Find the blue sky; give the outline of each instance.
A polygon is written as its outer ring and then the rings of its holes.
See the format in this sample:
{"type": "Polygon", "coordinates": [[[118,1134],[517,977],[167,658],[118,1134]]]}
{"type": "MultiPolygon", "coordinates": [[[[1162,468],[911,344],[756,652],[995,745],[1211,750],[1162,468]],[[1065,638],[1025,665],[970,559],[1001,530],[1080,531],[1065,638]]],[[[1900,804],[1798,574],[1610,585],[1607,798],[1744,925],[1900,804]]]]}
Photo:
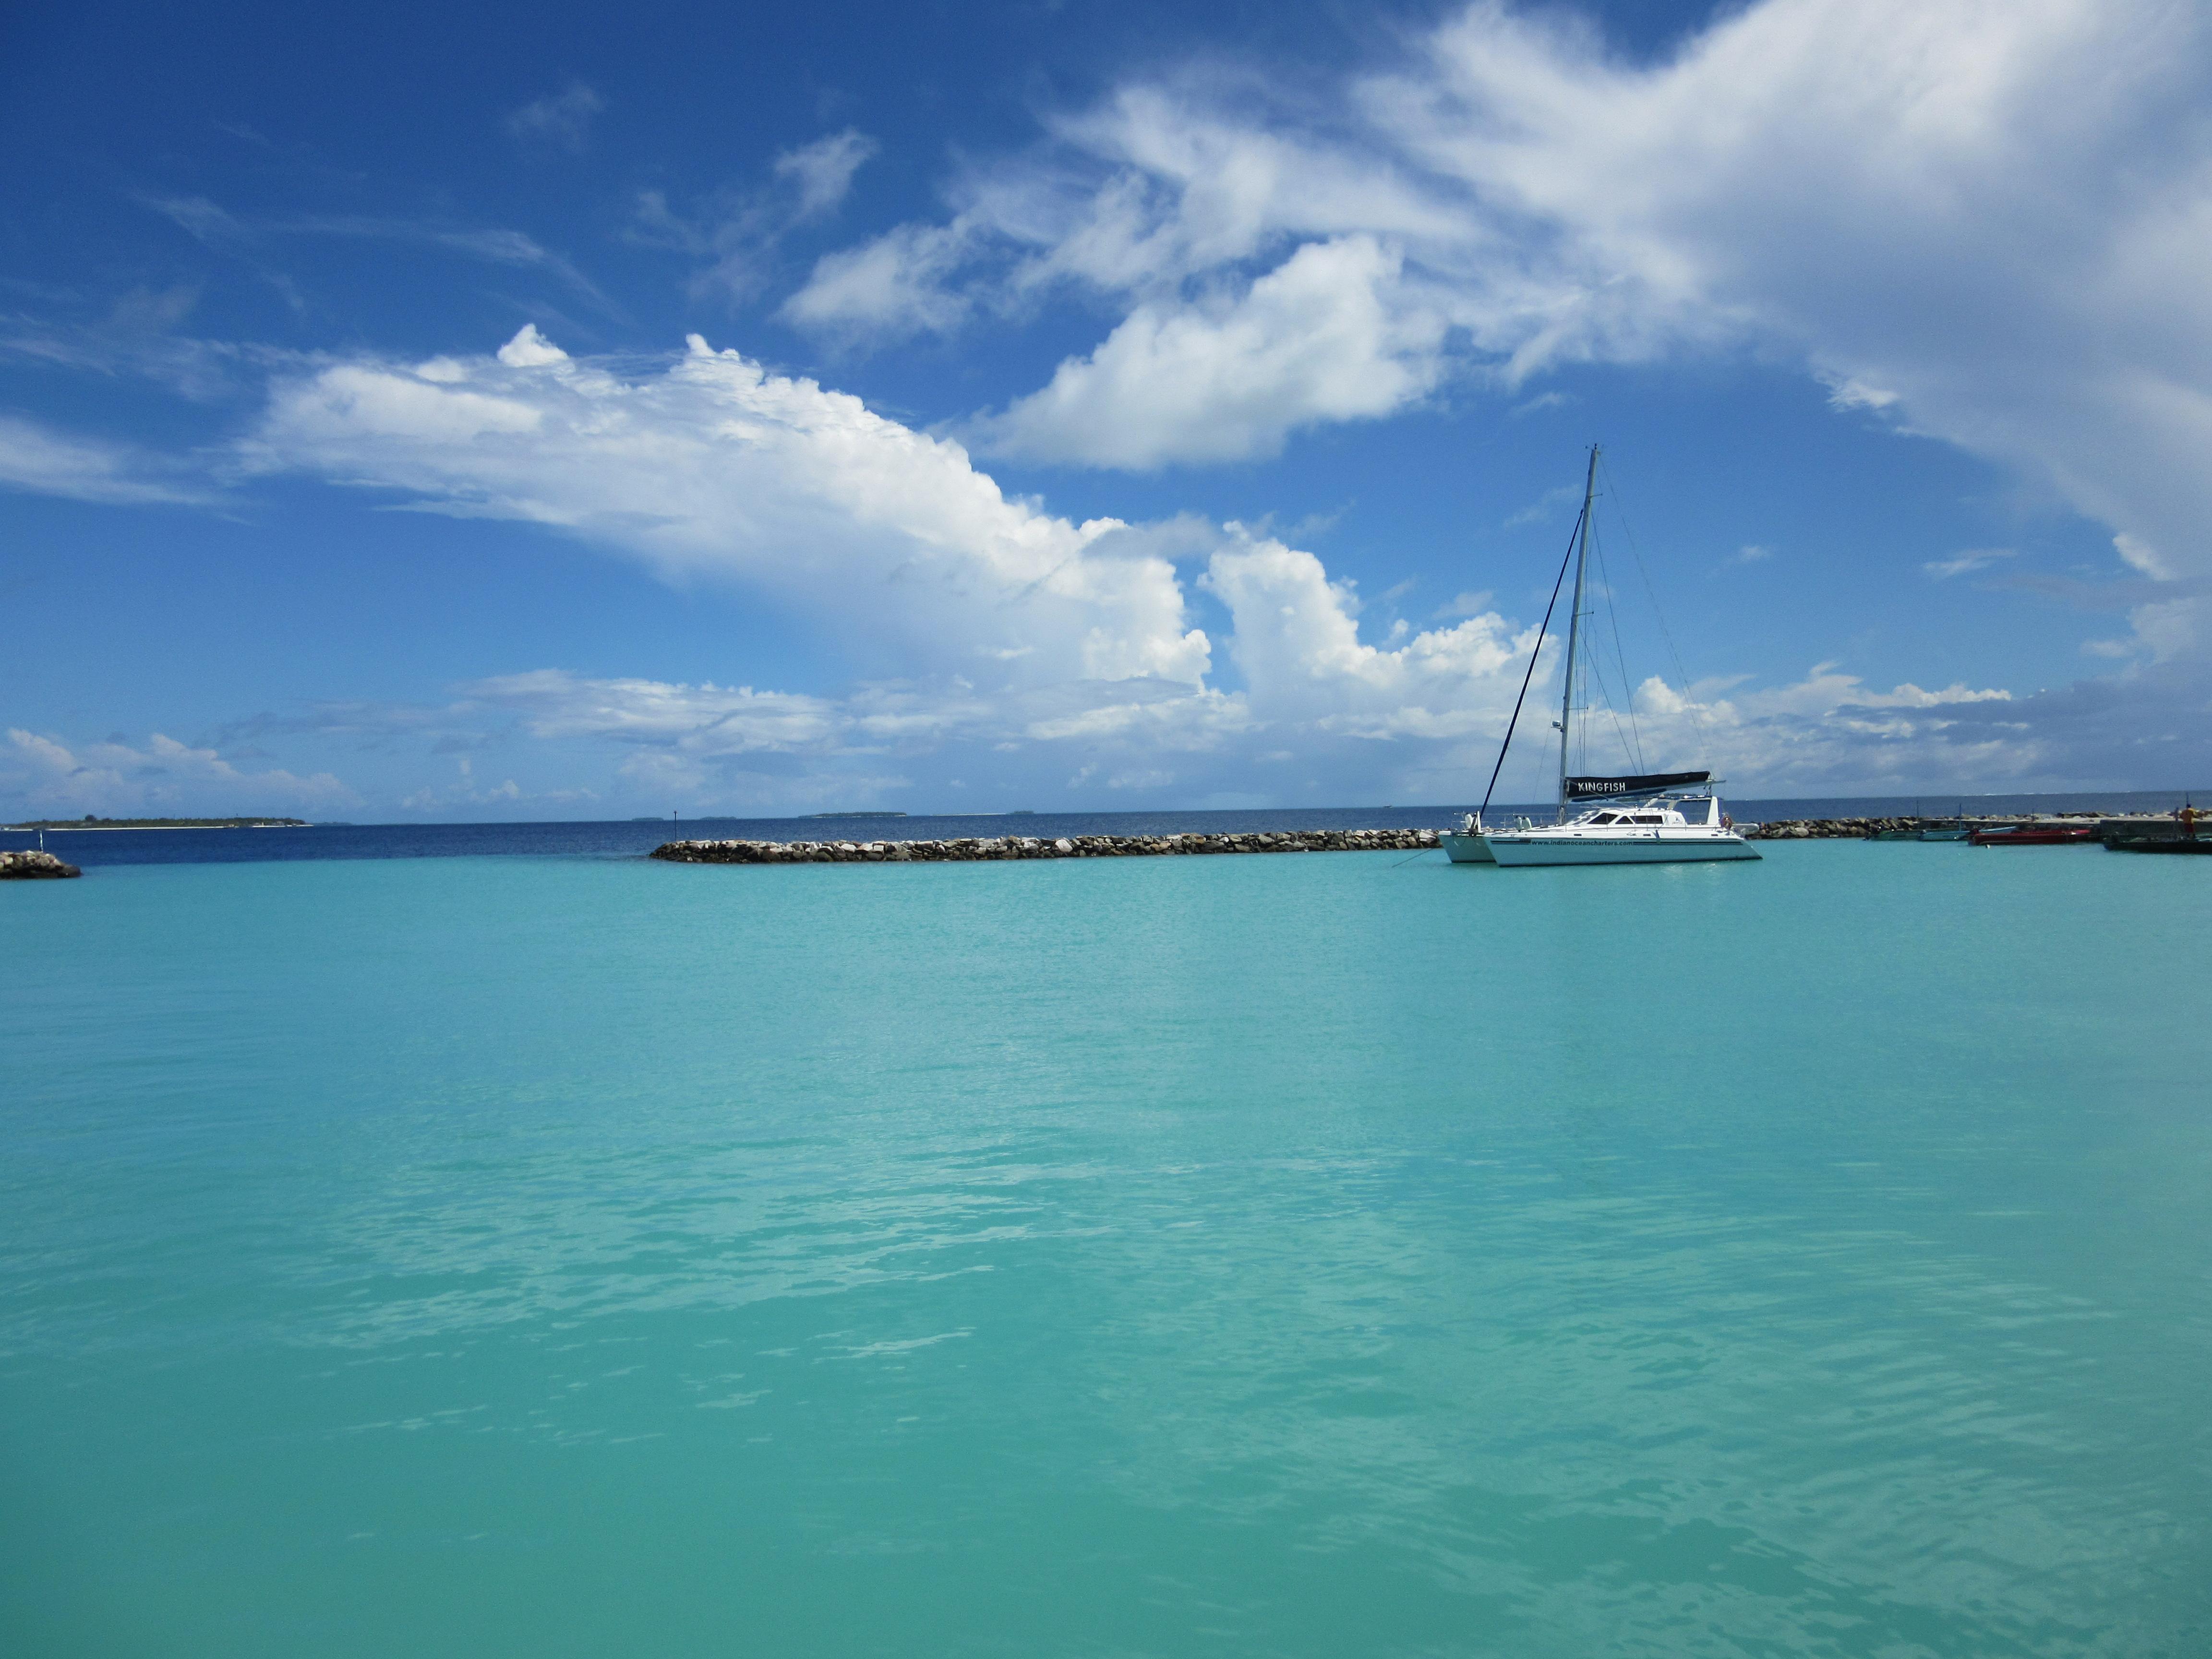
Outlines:
{"type": "MultiPolygon", "coordinates": [[[[902,5],[309,9],[12,8],[0,40],[0,813],[288,811],[359,820],[1462,801],[1480,793],[1568,530],[1586,444],[1607,447],[1607,557],[1644,761],[1718,769],[1744,796],[2203,784],[2212,684],[2199,629],[2212,386],[2212,22],[2188,4],[1768,0],[1747,7],[902,5]]],[[[1531,744],[1508,793],[1544,793],[1531,744]]]]}

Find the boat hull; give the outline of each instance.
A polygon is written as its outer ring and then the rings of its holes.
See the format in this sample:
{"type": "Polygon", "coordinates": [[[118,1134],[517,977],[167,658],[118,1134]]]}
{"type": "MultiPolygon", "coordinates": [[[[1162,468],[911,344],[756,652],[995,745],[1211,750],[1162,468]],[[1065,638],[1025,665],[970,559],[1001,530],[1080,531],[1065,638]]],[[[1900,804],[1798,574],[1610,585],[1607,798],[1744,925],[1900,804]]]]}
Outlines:
{"type": "Polygon", "coordinates": [[[1522,834],[1494,833],[1486,837],[1493,860],[1501,866],[1589,866],[1743,860],[1760,859],[1759,850],[1737,836],[1612,836],[1599,835],[1564,836],[1539,831],[1522,834]]]}
{"type": "Polygon", "coordinates": [[[1496,862],[1488,847],[1486,836],[1481,833],[1445,832],[1440,837],[1440,842],[1452,863],[1492,864],[1496,862]]]}
{"type": "Polygon", "coordinates": [[[2090,828],[2069,828],[2060,829],[2035,828],[1972,833],[1969,839],[1974,847],[2003,847],[2077,845],[2089,843],[2096,839],[2096,832],[2090,828]]]}

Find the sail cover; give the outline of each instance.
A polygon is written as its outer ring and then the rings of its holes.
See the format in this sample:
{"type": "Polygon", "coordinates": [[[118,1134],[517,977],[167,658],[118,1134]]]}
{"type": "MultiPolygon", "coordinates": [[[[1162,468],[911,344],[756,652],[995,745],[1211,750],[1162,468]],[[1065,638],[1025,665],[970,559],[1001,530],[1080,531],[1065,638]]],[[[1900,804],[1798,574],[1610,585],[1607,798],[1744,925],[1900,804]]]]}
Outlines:
{"type": "Polygon", "coordinates": [[[1571,801],[1639,797],[1708,783],[1711,775],[1708,770],[1668,774],[1623,776],[1568,776],[1565,781],[1567,799],[1571,801]]]}

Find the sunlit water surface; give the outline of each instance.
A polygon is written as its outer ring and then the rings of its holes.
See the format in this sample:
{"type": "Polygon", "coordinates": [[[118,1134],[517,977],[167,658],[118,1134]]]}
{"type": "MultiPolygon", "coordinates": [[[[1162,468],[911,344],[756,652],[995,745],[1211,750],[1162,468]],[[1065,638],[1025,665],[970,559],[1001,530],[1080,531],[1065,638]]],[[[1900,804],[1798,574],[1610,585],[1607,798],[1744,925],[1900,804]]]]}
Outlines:
{"type": "Polygon", "coordinates": [[[0,888],[8,1011],[0,1045],[0,1648],[28,1656],[950,1655],[2196,1655],[2212,1650],[2212,1021],[2203,1013],[2212,866],[2081,850],[1830,842],[1775,847],[1755,866],[1507,872],[1358,854],[902,866],[670,868],[626,857],[108,866],[79,881],[0,888]]]}

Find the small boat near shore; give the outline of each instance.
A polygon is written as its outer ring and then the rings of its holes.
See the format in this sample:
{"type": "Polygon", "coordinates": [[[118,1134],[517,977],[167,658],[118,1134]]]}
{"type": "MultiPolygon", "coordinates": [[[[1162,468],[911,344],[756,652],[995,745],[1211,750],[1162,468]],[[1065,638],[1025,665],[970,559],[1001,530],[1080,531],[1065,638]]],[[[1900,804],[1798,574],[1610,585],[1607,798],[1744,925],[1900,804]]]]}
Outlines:
{"type": "Polygon", "coordinates": [[[1942,825],[1906,825],[1903,827],[1873,829],[1866,837],[1869,841],[1888,842],[1956,842],[1967,841],[1973,832],[1969,827],[1942,825]]]}
{"type": "Polygon", "coordinates": [[[1972,831],[1967,839],[1975,847],[2009,847],[2087,844],[2099,839],[2095,827],[2086,825],[2027,824],[1972,831]]]}
{"type": "Polygon", "coordinates": [[[2186,801],[2173,815],[2171,823],[2160,821],[2107,821],[2102,827],[2101,838],[2107,850],[2185,854],[2212,854],[2212,838],[2201,838],[2197,828],[2204,816],[2186,801]]]}
{"type": "Polygon", "coordinates": [[[1589,701],[1577,702],[1584,604],[1600,448],[1591,446],[1583,506],[1569,544],[1574,579],[1569,616],[1560,704],[1557,822],[1543,826],[1522,817],[1510,830],[1490,827],[1483,820],[1516,729],[1568,567],[1564,560],[1481,807],[1439,838],[1450,861],[1514,867],[1758,860],[1761,855],[1724,815],[1710,771],[1604,776],[1569,775],[1577,714],[1589,714],[1589,701]],[[1571,805],[1593,803],[1571,819],[1571,805]]]}

